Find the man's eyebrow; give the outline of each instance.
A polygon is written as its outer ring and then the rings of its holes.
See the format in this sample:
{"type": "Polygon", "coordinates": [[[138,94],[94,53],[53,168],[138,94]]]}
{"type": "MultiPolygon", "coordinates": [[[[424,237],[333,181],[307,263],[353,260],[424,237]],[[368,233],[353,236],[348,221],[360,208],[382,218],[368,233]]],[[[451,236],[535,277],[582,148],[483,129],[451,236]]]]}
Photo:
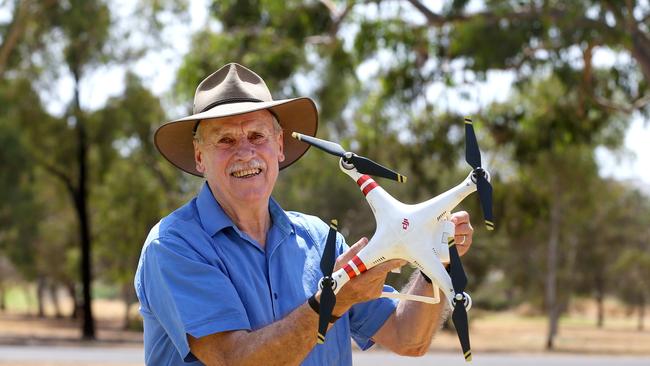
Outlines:
{"type": "Polygon", "coordinates": [[[231,132],[234,129],[230,127],[221,125],[217,125],[219,126],[214,126],[208,130],[208,133],[212,134],[225,133],[231,132]]]}

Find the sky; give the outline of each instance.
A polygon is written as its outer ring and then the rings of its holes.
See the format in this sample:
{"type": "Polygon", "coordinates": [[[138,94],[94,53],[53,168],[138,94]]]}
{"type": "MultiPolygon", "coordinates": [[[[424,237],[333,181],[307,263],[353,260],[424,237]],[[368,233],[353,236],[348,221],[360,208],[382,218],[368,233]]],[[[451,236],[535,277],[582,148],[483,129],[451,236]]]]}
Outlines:
{"type": "MultiPolygon", "coordinates": [[[[155,94],[164,98],[169,98],[175,75],[183,56],[188,52],[191,34],[209,24],[207,17],[207,0],[192,0],[190,4],[191,22],[175,22],[162,36],[172,40],[173,47],[150,53],[135,64],[132,68],[155,94]]],[[[601,175],[629,181],[650,191],[650,126],[650,122],[635,114],[632,120],[625,139],[624,148],[620,151],[613,152],[603,148],[597,149],[596,154],[600,167],[601,175]]],[[[510,85],[513,78],[512,73],[495,71],[488,73],[486,82],[458,92],[449,92],[444,85],[434,85],[428,92],[428,98],[435,98],[444,95],[445,102],[457,107],[464,114],[469,114],[494,101],[506,101],[510,92],[510,85]],[[461,99],[461,92],[470,97],[461,99]]],[[[91,110],[101,108],[109,97],[121,94],[124,87],[123,79],[126,69],[121,64],[98,68],[81,83],[81,102],[83,107],[91,110]]],[[[65,106],[72,97],[72,78],[64,77],[59,80],[54,93],[47,95],[47,107],[52,113],[61,114],[65,106]]],[[[596,52],[594,60],[597,66],[606,67],[616,62],[616,56],[609,51],[596,52]]],[[[118,9],[120,17],[126,17],[133,9],[133,1],[119,0],[114,9],[118,9]]],[[[6,8],[0,10],[0,20],[8,19],[9,13],[6,8]]],[[[180,112],[172,110],[171,118],[178,117],[180,112]]]]}

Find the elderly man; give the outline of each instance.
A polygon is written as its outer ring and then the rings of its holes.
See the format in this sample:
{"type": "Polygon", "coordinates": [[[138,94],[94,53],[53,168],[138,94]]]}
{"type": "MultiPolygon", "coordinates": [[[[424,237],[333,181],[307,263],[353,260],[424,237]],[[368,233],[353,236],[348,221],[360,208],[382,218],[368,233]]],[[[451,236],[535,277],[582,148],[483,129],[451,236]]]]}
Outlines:
{"type": "MultiPolygon", "coordinates": [[[[286,168],[304,154],[309,146],[290,137],[292,131],[314,136],[317,128],[317,113],[313,100],[302,98],[274,101],[262,79],[252,71],[238,64],[228,64],[203,80],[196,90],[193,115],[162,125],[155,134],[155,143],[162,155],[183,171],[206,178],[207,182],[195,198],[160,221],[150,232],[144,245],[135,279],[135,285],[144,322],[145,361],[149,365],[179,365],[187,363],[214,365],[351,365],[351,337],[364,350],[376,343],[401,355],[423,355],[441,321],[445,301],[435,305],[381,298],[387,272],[405,263],[395,260],[379,265],[356,277],[340,290],[333,313],[336,319],[330,327],[324,344],[316,346],[317,308],[307,302],[311,296],[319,301],[318,281],[322,276],[319,265],[329,226],[316,217],[294,212],[285,212],[271,196],[280,169],[286,168]]],[[[337,235],[337,266],[350,260],[368,241],[364,237],[346,251],[343,236],[337,235]]],[[[467,213],[454,214],[457,235],[467,236],[459,252],[466,252],[471,242],[472,230],[467,213]]],[[[416,274],[410,282],[406,291],[416,295],[433,296],[432,287],[423,276],[416,274]]]]}

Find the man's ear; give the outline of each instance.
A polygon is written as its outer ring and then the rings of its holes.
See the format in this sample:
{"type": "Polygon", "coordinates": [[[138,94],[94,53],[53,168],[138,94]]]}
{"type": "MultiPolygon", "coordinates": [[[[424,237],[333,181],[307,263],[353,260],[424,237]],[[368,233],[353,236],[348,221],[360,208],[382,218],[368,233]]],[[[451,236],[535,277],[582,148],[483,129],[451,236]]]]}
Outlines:
{"type": "Polygon", "coordinates": [[[202,161],[202,153],[200,149],[199,144],[196,140],[193,140],[194,151],[194,155],[196,167],[196,170],[200,173],[204,173],[205,168],[202,161]]]}
{"type": "Polygon", "coordinates": [[[278,138],[278,143],[279,149],[278,160],[279,162],[283,162],[285,160],[285,156],[283,152],[283,141],[284,143],[283,136],[283,131],[280,131],[277,138],[278,138]]]}

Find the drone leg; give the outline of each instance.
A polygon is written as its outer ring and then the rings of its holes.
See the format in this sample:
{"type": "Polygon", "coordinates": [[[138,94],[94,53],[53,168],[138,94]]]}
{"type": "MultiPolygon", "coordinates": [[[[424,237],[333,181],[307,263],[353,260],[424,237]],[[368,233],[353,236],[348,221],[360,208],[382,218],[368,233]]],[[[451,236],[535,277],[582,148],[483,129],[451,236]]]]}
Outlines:
{"type": "Polygon", "coordinates": [[[417,295],[408,294],[404,293],[390,292],[382,292],[380,297],[385,298],[393,298],[401,300],[413,301],[417,301],[425,303],[433,304],[437,304],[441,301],[439,295],[433,297],[417,295]]]}

